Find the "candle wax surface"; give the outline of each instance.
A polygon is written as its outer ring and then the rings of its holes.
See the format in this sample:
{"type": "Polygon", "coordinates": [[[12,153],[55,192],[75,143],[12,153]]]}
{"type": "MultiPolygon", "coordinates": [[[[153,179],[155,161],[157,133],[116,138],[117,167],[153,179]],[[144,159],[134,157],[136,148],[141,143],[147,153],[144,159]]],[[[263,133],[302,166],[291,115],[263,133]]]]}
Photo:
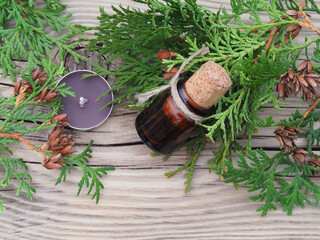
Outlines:
{"type": "Polygon", "coordinates": [[[60,114],[66,113],[70,123],[70,127],[82,130],[88,130],[98,126],[106,120],[110,114],[112,108],[112,104],[108,106],[101,110],[99,110],[109,102],[113,100],[113,95],[111,92],[97,101],[96,101],[100,95],[108,91],[110,87],[106,80],[100,76],[95,76],[89,77],[82,79],[84,74],[91,74],[95,72],[84,70],[80,70],[68,74],[61,79],[58,85],[65,83],[65,87],[71,87],[70,91],[75,92],[76,98],[69,95],[62,97],[62,101],[61,103],[65,108],[57,113],[60,114]],[[88,100],[85,104],[83,108],[81,108],[79,102],[81,97],[82,97],[88,100]]]}

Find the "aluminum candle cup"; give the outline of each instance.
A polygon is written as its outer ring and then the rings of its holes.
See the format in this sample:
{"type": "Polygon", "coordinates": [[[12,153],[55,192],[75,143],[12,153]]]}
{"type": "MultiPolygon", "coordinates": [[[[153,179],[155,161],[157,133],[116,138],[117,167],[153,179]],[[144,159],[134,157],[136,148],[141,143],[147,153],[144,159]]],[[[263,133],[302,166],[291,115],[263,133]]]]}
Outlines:
{"type": "Polygon", "coordinates": [[[75,92],[76,98],[69,95],[62,97],[61,103],[64,107],[64,109],[59,111],[58,114],[66,113],[69,120],[70,126],[71,128],[79,130],[89,130],[94,128],[102,124],[109,116],[113,107],[113,103],[101,110],[100,109],[108,103],[113,100],[113,93],[111,92],[97,101],[100,95],[106,92],[111,88],[109,84],[103,77],[99,76],[94,76],[83,78],[83,75],[88,74],[96,74],[89,70],[78,70],[70,73],[61,78],[61,80],[57,84],[57,86],[65,83],[65,87],[71,87],[71,91],[75,92]]]}

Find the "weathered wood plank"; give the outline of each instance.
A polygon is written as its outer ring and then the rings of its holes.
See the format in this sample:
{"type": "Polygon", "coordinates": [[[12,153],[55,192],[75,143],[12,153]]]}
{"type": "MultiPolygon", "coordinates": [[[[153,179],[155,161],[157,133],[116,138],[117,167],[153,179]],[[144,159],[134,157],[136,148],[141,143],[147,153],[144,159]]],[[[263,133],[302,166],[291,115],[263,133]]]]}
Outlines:
{"type": "MultiPolygon", "coordinates": [[[[254,210],[262,204],[247,200],[253,193],[247,193],[247,187],[243,187],[236,191],[232,185],[222,183],[216,175],[208,173],[208,161],[212,156],[211,150],[216,146],[208,144],[197,162],[192,191],[188,194],[183,193],[185,179],[182,172],[168,180],[164,176],[165,172],[171,171],[184,164],[186,159],[184,150],[176,151],[168,161],[162,162],[160,157],[150,157],[150,151],[142,142],[135,132],[134,122],[137,112],[126,109],[122,104],[115,106],[114,110],[107,122],[95,130],[88,132],[71,131],[76,142],[75,151],[79,152],[83,150],[90,139],[94,139],[93,156],[89,165],[96,166],[117,166],[116,171],[112,172],[102,180],[105,187],[102,191],[99,206],[83,193],[76,198],[77,185],[82,173],[76,168],[68,177],[66,182],[54,187],[59,171],[48,171],[40,165],[41,156],[22,145],[12,146],[16,155],[23,156],[28,163],[30,173],[33,177],[33,185],[37,190],[34,201],[29,201],[23,193],[21,197],[14,197],[17,184],[13,181],[7,189],[0,189],[0,198],[5,200],[6,211],[0,217],[0,239],[10,240],[15,239],[50,239],[54,240],[67,239],[209,239],[235,239],[258,240],[281,239],[320,239],[319,223],[320,212],[318,208],[308,206],[304,209],[294,209],[293,216],[288,217],[282,211],[271,212],[263,218],[254,210]]],[[[119,5],[117,0],[94,0],[90,1],[80,0],[62,0],[69,6],[67,11],[73,13],[71,24],[98,25],[99,6],[104,7],[107,13],[112,13],[110,5],[119,5]]],[[[270,104],[266,106],[260,116],[265,117],[272,113],[276,121],[287,117],[298,108],[303,112],[308,108],[297,98],[290,98],[286,100],[290,105],[283,105],[283,111],[274,110],[270,104]]],[[[264,128],[254,136],[253,147],[269,147],[268,155],[272,156],[279,146],[273,134],[274,128],[264,128]]],[[[9,97],[12,93],[13,84],[8,77],[0,80],[0,96],[9,97]]],[[[229,1],[202,0],[197,3],[216,11],[222,3],[230,11],[229,1]]],[[[49,129],[26,137],[39,147],[45,142],[49,129]]],[[[146,6],[126,0],[121,4],[136,7],[146,6]]],[[[315,16],[312,21],[319,24],[320,16],[315,16]]],[[[297,143],[300,147],[306,144],[300,138],[297,143]]],[[[312,31],[306,30],[302,34],[310,36],[312,31]]],[[[303,42],[305,38],[299,38],[299,43],[303,42]]],[[[24,64],[17,62],[20,67],[24,64]]],[[[49,110],[38,108],[44,111],[49,110]]]]}
{"type": "Polygon", "coordinates": [[[112,173],[104,180],[105,188],[102,193],[101,201],[98,206],[86,196],[75,197],[74,185],[77,183],[80,173],[73,173],[63,185],[57,187],[53,187],[55,179],[53,171],[44,171],[39,165],[30,165],[30,171],[38,176],[34,180],[34,185],[38,190],[35,200],[31,202],[22,197],[18,198],[13,197],[10,191],[1,192],[1,197],[5,199],[7,208],[5,215],[1,218],[2,226],[0,233],[6,239],[71,239],[193,239],[319,239],[318,225],[320,212],[308,206],[303,210],[298,208],[290,218],[280,211],[271,213],[266,217],[259,217],[254,210],[261,204],[246,200],[249,195],[244,187],[235,192],[233,185],[226,185],[220,182],[216,176],[212,175],[208,176],[206,170],[198,170],[195,174],[194,190],[186,196],[181,190],[182,182],[181,178],[177,177],[167,180],[163,177],[164,169],[137,170],[133,171],[124,169],[112,173]],[[45,182],[46,188],[41,187],[45,182]]]}

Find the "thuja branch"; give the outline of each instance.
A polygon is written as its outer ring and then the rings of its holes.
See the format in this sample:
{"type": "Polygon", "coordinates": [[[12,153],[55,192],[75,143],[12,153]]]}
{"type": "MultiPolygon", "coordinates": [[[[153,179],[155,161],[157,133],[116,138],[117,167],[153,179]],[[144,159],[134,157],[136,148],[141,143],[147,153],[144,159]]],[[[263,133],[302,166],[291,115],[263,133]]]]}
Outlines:
{"type": "Polygon", "coordinates": [[[204,136],[202,131],[200,131],[199,136],[199,138],[196,138],[192,139],[185,143],[186,148],[188,149],[188,155],[190,159],[182,166],[173,171],[172,171],[165,173],[165,177],[169,178],[178,173],[184,170],[187,170],[187,173],[183,175],[188,178],[187,179],[184,184],[186,185],[184,192],[186,193],[190,192],[192,183],[193,175],[195,168],[199,155],[203,149],[206,142],[206,137],[204,136]]]}
{"type": "Polygon", "coordinates": [[[28,146],[31,151],[37,150],[45,159],[46,155],[43,151],[44,147],[45,149],[46,144],[39,148],[31,144],[30,141],[27,140],[22,137],[18,134],[1,133],[2,128],[0,128],[0,138],[4,138],[15,139],[23,143],[28,146]]]}
{"type": "Polygon", "coordinates": [[[13,80],[15,80],[15,75],[19,72],[13,59],[22,60],[27,60],[26,66],[19,73],[24,73],[28,72],[30,68],[36,68],[41,66],[42,59],[52,59],[52,54],[53,46],[57,45],[59,56],[63,61],[65,52],[68,52],[74,57],[75,61],[86,58],[72,50],[76,45],[76,43],[69,44],[69,40],[75,33],[75,28],[67,22],[70,20],[71,14],[63,15],[66,5],[61,4],[60,0],[44,1],[43,7],[39,8],[35,0],[22,1],[13,0],[11,1],[2,1],[0,8],[0,33],[2,44],[0,51],[0,66],[3,70],[3,76],[10,75],[13,80]],[[48,29],[56,33],[57,36],[54,37],[48,34],[48,29]],[[11,29],[8,22],[14,23],[16,25],[11,29]]]}
{"type": "Polygon", "coordinates": [[[88,160],[91,156],[92,151],[91,148],[93,141],[91,141],[87,147],[83,152],[76,156],[72,157],[67,157],[65,160],[65,164],[62,166],[60,174],[56,182],[56,185],[60,184],[61,182],[66,180],[67,173],[70,173],[71,168],[76,166],[82,169],[82,177],[78,185],[78,190],[77,195],[79,195],[84,185],[88,188],[87,196],[93,191],[92,199],[96,199],[96,203],[98,203],[100,199],[100,190],[104,188],[104,187],[100,179],[101,179],[103,175],[107,175],[107,172],[115,170],[115,167],[102,167],[92,168],[87,166],[88,160]]]}

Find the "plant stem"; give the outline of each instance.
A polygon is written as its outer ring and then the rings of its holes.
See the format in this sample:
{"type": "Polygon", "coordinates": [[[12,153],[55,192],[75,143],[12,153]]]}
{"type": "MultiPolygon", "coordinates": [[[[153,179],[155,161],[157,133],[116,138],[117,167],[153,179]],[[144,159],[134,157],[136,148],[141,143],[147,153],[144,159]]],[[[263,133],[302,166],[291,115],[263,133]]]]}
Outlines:
{"type": "Polygon", "coordinates": [[[300,15],[307,20],[305,21],[299,21],[299,24],[300,26],[308,28],[314,31],[319,35],[320,35],[320,30],[316,28],[310,20],[308,16],[300,9],[299,14],[300,15]]]}
{"type": "Polygon", "coordinates": [[[309,108],[305,113],[303,116],[303,119],[300,124],[302,123],[307,116],[317,105],[320,101],[320,97],[318,97],[318,98],[309,108]]]}
{"type": "MultiPolygon", "coordinates": [[[[46,144],[45,143],[42,147],[38,148],[31,144],[30,141],[27,140],[22,137],[18,134],[12,134],[2,133],[0,132],[0,138],[7,138],[16,139],[28,146],[31,151],[37,150],[45,159],[46,155],[43,151],[44,147],[45,149],[46,144]]],[[[1,132],[2,128],[0,128],[0,130],[1,132]]]]}

